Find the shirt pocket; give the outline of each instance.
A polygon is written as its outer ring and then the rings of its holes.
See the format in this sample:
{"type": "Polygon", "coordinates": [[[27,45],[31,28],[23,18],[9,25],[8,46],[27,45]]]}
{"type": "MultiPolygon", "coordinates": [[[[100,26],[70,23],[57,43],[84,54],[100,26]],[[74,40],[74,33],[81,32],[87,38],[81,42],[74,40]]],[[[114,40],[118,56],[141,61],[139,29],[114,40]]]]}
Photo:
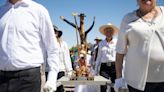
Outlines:
{"type": "Polygon", "coordinates": [[[103,48],[102,46],[102,54],[101,52],[102,56],[103,56],[107,55],[109,51],[108,52],[108,48],[104,46],[103,48]]]}

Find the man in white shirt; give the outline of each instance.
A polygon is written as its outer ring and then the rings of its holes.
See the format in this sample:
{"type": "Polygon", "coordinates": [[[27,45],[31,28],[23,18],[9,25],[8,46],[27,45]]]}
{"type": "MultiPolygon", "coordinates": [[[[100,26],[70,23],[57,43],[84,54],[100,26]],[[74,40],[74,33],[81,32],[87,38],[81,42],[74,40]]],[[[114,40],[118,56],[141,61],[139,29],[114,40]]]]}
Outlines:
{"type": "MultiPolygon", "coordinates": [[[[106,25],[102,25],[99,30],[102,34],[106,36],[106,38],[99,43],[98,52],[96,61],[95,70],[95,72],[96,76],[99,72],[100,74],[100,75],[108,79],[110,78],[113,84],[116,77],[115,74],[115,58],[116,50],[115,52],[116,44],[117,40],[114,38],[112,37],[118,32],[118,28],[113,25],[109,23],[109,24],[106,25]],[[100,72],[99,70],[100,68],[100,72]]],[[[101,92],[106,92],[107,87],[105,86],[101,86],[101,92]]],[[[114,92],[113,88],[111,91],[112,92],[114,92]]]]}
{"type": "Polygon", "coordinates": [[[41,69],[40,68],[45,61],[47,61],[49,68],[48,80],[47,80],[45,85],[44,86],[45,91],[50,92],[52,92],[56,90],[56,84],[57,74],[59,69],[58,67],[59,55],[58,57],[59,52],[58,50],[59,46],[57,43],[57,41],[53,30],[53,26],[48,12],[43,6],[31,0],[7,0],[6,4],[0,7],[0,91],[3,92],[40,92],[41,87],[41,72],[40,74],[41,69]]]}

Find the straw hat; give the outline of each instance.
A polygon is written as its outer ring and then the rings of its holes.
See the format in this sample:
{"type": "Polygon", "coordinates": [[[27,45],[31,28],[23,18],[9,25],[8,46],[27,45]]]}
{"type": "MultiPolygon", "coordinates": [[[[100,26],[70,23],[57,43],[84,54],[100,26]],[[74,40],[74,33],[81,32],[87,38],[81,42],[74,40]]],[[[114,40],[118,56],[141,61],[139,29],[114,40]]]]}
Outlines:
{"type": "Polygon", "coordinates": [[[101,38],[97,37],[93,40],[97,41],[95,40],[100,40],[98,41],[103,40],[101,38]]]}
{"type": "Polygon", "coordinates": [[[104,29],[108,28],[112,28],[114,30],[114,34],[116,34],[119,30],[117,27],[110,23],[107,23],[109,24],[103,25],[99,28],[100,34],[101,32],[104,36],[105,34],[105,30],[104,29]]]}

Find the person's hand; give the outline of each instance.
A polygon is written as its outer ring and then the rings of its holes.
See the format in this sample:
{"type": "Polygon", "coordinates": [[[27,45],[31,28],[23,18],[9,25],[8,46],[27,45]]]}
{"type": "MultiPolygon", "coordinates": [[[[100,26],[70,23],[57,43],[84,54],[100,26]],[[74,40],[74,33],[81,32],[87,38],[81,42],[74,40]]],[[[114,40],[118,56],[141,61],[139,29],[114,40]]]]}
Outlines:
{"type": "Polygon", "coordinates": [[[98,75],[98,71],[94,70],[93,76],[94,74],[94,76],[98,75]]]}
{"type": "Polygon", "coordinates": [[[56,88],[53,88],[50,84],[46,82],[46,83],[44,87],[44,92],[52,92],[56,91],[56,88]]]}
{"type": "Polygon", "coordinates": [[[73,71],[68,71],[67,76],[71,78],[73,75],[73,71]]]}
{"type": "Polygon", "coordinates": [[[57,81],[56,87],[58,87],[62,85],[63,84],[59,81],[57,81]]]}
{"type": "Polygon", "coordinates": [[[115,92],[119,92],[119,90],[122,86],[123,87],[127,88],[127,85],[124,79],[123,78],[119,78],[115,80],[114,88],[115,92]]]}
{"type": "Polygon", "coordinates": [[[64,16],[60,16],[60,19],[63,20],[64,20],[64,16]]]}

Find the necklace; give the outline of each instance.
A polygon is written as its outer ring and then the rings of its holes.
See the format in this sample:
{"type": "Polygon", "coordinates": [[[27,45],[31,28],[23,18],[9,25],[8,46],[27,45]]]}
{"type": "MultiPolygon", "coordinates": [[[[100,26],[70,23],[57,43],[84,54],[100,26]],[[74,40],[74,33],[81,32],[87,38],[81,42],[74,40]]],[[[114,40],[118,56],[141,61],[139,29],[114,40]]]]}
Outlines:
{"type": "Polygon", "coordinates": [[[138,11],[138,15],[141,19],[143,21],[149,25],[150,27],[153,23],[154,25],[154,21],[157,15],[157,11],[155,11],[155,14],[154,14],[152,19],[149,21],[144,19],[143,16],[142,12],[139,10],[138,11]]]}

